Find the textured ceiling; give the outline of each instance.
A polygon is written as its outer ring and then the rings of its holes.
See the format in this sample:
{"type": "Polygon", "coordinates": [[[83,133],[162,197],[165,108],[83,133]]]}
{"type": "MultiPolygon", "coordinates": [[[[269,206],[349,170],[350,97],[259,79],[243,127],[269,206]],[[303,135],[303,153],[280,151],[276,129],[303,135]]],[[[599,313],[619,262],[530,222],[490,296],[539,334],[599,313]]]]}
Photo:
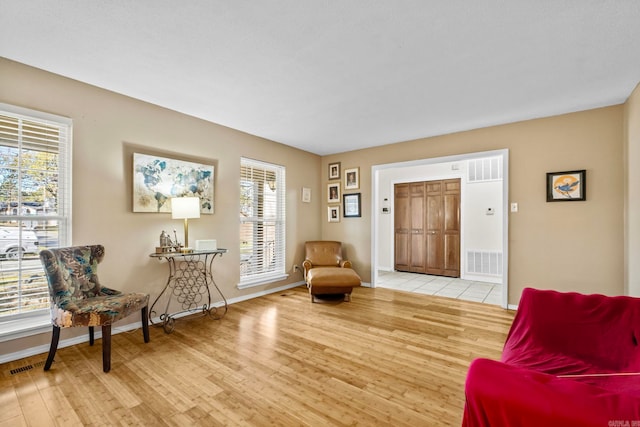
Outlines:
{"type": "Polygon", "coordinates": [[[272,1],[208,0],[193,1],[143,0],[0,0],[0,56],[262,137],[322,155],[504,123],[622,103],[640,80],[640,2],[636,0],[513,0],[509,1],[427,0],[276,0],[272,1]]]}

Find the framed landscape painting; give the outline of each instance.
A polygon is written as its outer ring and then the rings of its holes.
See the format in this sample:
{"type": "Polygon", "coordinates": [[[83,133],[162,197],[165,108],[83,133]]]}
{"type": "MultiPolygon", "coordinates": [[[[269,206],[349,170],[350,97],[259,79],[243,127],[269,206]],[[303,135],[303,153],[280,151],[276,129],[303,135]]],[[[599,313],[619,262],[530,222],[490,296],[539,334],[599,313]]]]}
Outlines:
{"type": "Polygon", "coordinates": [[[175,197],[199,197],[201,214],[212,214],[214,210],[214,166],[138,153],[133,153],[133,212],[171,212],[170,198],[175,197]]]}

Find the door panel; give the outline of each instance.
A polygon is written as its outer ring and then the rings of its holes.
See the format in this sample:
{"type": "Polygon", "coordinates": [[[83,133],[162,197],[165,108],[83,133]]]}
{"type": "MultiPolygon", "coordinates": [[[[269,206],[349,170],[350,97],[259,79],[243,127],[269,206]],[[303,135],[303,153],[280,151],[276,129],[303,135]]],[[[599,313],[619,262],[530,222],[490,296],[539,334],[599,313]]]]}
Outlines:
{"type": "Polygon", "coordinates": [[[424,214],[425,210],[424,199],[425,188],[424,183],[411,183],[410,188],[411,229],[410,234],[411,245],[410,252],[410,272],[425,273],[425,245],[424,214]]]}
{"type": "Polygon", "coordinates": [[[401,271],[409,271],[410,263],[410,229],[411,217],[409,191],[409,185],[405,184],[398,184],[394,186],[394,208],[395,248],[394,269],[401,271]]]}
{"type": "Polygon", "coordinates": [[[408,233],[395,233],[395,264],[394,268],[399,271],[408,271],[410,262],[409,255],[409,237],[408,233]]]}
{"type": "Polygon", "coordinates": [[[453,277],[460,277],[460,179],[448,180],[443,182],[444,195],[443,196],[443,254],[444,258],[443,271],[442,275],[453,277]]]}
{"type": "Polygon", "coordinates": [[[442,181],[430,181],[426,183],[427,191],[426,232],[427,230],[427,260],[426,273],[430,274],[441,275],[444,263],[442,235],[443,203],[442,190],[443,188],[442,181]]]}
{"type": "Polygon", "coordinates": [[[460,277],[460,190],[461,184],[459,179],[402,184],[396,184],[394,188],[395,202],[395,270],[416,272],[455,277],[460,277]]]}
{"type": "Polygon", "coordinates": [[[430,231],[427,237],[427,265],[426,272],[427,274],[442,275],[443,267],[442,240],[440,234],[434,231],[430,231]]]}
{"type": "Polygon", "coordinates": [[[460,242],[459,235],[445,235],[444,240],[444,262],[442,275],[452,277],[460,277],[460,242]]]}

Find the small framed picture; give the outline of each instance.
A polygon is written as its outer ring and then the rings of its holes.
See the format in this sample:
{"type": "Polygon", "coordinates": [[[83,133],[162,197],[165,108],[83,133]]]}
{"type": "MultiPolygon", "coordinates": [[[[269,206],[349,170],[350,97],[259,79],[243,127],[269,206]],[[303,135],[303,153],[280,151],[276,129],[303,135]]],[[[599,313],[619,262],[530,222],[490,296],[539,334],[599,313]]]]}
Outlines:
{"type": "Polygon", "coordinates": [[[574,201],[586,201],[586,170],[575,170],[577,171],[556,172],[546,173],[547,198],[547,202],[574,201]]]}
{"type": "Polygon", "coordinates": [[[340,179],[340,175],[341,163],[339,162],[333,162],[335,163],[330,163],[328,166],[328,178],[329,180],[340,179]]]}
{"type": "Polygon", "coordinates": [[[302,202],[306,203],[310,203],[311,201],[311,189],[303,186],[301,196],[302,202]]]}
{"type": "Polygon", "coordinates": [[[331,183],[329,184],[328,185],[328,202],[331,203],[339,203],[340,201],[340,183],[331,183]]]}
{"type": "Polygon", "coordinates": [[[361,193],[355,193],[351,194],[345,194],[343,197],[343,204],[344,210],[343,215],[345,218],[352,217],[361,217],[361,193]]]}
{"type": "Polygon", "coordinates": [[[328,209],[328,222],[338,222],[340,221],[339,214],[339,205],[335,206],[329,206],[328,209]]]}
{"type": "Polygon", "coordinates": [[[359,168],[351,168],[349,169],[345,169],[345,180],[344,185],[345,191],[348,190],[359,189],[359,168]]]}

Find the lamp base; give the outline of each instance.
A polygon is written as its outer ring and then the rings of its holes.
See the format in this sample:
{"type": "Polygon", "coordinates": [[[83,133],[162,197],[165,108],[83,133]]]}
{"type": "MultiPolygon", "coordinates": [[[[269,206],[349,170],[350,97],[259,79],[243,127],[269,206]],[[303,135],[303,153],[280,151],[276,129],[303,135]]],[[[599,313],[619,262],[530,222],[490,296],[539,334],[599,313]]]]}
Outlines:
{"type": "Polygon", "coordinates": [[[193,248],[187,247],[183,247],[179,249],[180,253],[190,253],[194,252],[193,248]]]}

